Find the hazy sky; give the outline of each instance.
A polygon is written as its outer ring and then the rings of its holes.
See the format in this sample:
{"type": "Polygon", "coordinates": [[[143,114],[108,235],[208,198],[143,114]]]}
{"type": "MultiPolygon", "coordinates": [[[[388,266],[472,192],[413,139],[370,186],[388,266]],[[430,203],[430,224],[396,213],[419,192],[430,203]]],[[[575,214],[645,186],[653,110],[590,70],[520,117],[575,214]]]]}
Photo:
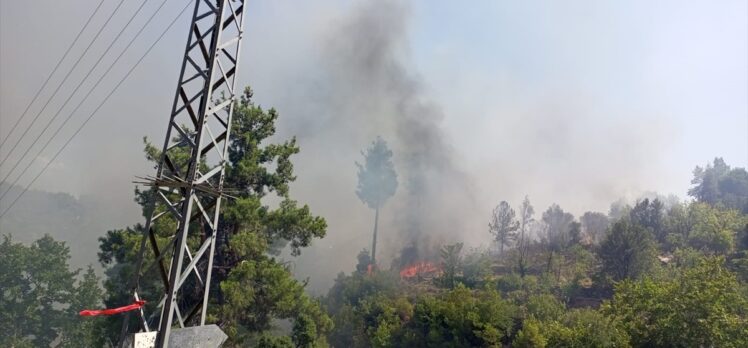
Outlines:
{"type": "MultiPolygon", "coordinates": [[[[607,210],[609,203],[620,197],[634,198],[648,190],[685,197],[693,168],[721,155],[732,166],[748,167],[748,6],[745,0],[705,1],[491,1],[453,2],[423,0],[376,6],[357,1],[249,1],[239,83],[253,85],[257,103],[280,110],[279,139],[297,135],[302,149],[295,162],[299,180],[291,194],[330,221],[329,237],[307,254],[319,256],[345,245],[347,258],[368,245],[371,212],[355,199],[355,159],[377,133],[397,143],[384,114],[381,120],[370,110],[353,116],[360,104],[355,94],[339,97],[351,87],[370,83],[339,72],[335,64],[349,62],[343,32],[357,30],[362,11],[378,12],[370,17],[388,27],[389,57],[413,87],[418,101],[440,111],[433,121],[453,155],[455,165],[466,174],[476,191],[469,212],[475,242],[489,239],[484,226],[492,207],[501,199],[517,204],[528,193],[539,211],[554,202],[578,215],[587,210],[607,210]]],[[[34,188],[105,197],[104,204],[123,208],[111,227],[139,222],[138,209],[132,201],[133,176],[152,174],[152,167],[142,159],[142,136],[162,142],[184,45],[188,17],[183,18],[38,182],[34,188]]],[[[0,134],[3,138],[98,2],[93,0],[46,1],[0,1],[0,134]]],[[[166,24],[184,3],[170,0],[160,18],[74,119],[75,128],[166,24]]],[[[141,1],[129,1],[102,37],[109,40],[141,1]]],[[[81,64],[89,68],[108,42],[98,42],[81,64]]],[[[39,120],[46,122],[68,94],[58,96],[39,120]]],[[[66,70],[62,69],[42,96],[47,96],[66,70]]],[[[41,106],[39,102],[21,125],[26,126],[41,106]]],[[[117,2],[106,0],[103,12],[108,15],[117,2]]],[[[150,0],[144,12],[150,14],[160,1],[150,0]]],[[[78,70],[66,91],[84,75],[78,70]]],[[[36,160],[34,175],[47,157],[36,160]]],[[[93,25],[97,28],[105,17],[99,14],[93,25]]],[[[59,116],[65,118],[77,99],[59,116]]],[[[0,173],[5,176],[10,167],[4,163],[0,173]]],[[[335,262],[322,260],[318,263],[335,267],[335,262]]],[[[69,67],[77,51],[62,66],[69,67]]],[[[125,35],[128,39],[138,28],[132,28],[125,35]]]]}

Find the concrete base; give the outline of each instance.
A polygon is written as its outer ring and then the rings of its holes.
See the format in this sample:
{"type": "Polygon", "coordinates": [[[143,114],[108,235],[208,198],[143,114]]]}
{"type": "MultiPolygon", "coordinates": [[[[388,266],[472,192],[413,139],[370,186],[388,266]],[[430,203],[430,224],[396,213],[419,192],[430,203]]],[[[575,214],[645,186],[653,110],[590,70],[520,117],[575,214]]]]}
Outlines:
{"type": "MultiPolygon", "coordinates": [[[[169,338],[168,347],[191,348],[218,348],[228,338],[217,325],[206,325],[179,329],[172,329],[169,338]]],[[[154,348],[157,332],[146,332],[138,333],[128,336],[123,347],[132,348],[154,348]]]]}

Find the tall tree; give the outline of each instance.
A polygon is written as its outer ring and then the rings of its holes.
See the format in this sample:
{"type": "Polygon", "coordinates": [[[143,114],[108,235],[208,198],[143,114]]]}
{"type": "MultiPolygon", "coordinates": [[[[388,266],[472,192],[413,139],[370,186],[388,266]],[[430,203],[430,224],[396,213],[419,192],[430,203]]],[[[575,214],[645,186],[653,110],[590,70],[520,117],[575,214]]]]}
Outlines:
{"type": "Polygon", "coordinates": [[[647,198],[638,201],[629,213],[630,219],[632,223],[637,224],[645,228],[654,236],[657,241],[661,243],[665,242],[666,232],[664,222],[664,204],[658,199],[650,200],[647,198]]]}
{"type": "Polygon", "coordinates": [[[571,214],[564,211],[559,205],[554,203],[542,214],[542,220],[546,226],[546,232],[545,241],[548,248],[549,255],[547,265],[547,271],[550,272],[554,252],[555,254],[565,249],[569,244],[571,237],[572,222],[574,222],[574,216],[571,214]]]}
{"type": "Polygon", "coordinates": [[[90,321],[76,315],[82,308],[98,305],[101,292],[98,285],[98,279],[90,268],[80,280],[79,275],[80,269],[69,269],[70,250],[65,243],[46,235],[28,246],[13,242],[9,236],[4,236],[0,248],[0,326],[4,332],[0,336],[0,347],[48,347],[52,344],[64,347],[91,346],[100,346],[104,343],[96,334],[90,321]]]}
{"type": "MultiPolygon", "coordinates": [[[[274,134],[278,113],[273,109],[265,110],[252,102],[252,89],[246,88],[243,95],[235,105],[225,182],[225,186],[233,191],[234,199],[229,199],[223,206],[214,262],[213,283],[208,321],[218,324],[229,336],[228,346],[258,345],[258,339],[271,330],[276,319],[285,319],[302,326],[305,333],[315,332],[319,340],[330,330],[331,322],[318,303],[304,292],[304,283],[295,280],[286,262],[276,259],[281,249],[287,247],[295,257],[316,238],[325,237],[326,220],[312,214],[308,206],[301,206],[290,197],[289,184],[295,180],[291,156],[299,152],[295,139],[279,143],[268,143],[268,139],[274,134]],[[275,207],[270,207],[264,200],[270,192],[281,199],[275,207]],[[312,331],[308,326],[311,317],[316,327],[312,331]]],[[[135,264],[142,226],[137,225],[133,228],[109,231],[100,241],[99,259],[106,268],[107,279],[105,285],[107,292],[105,303],[109,308],[130,302],[128,284],[135,264]]],[[[153,304],[160,297],[159,276],[154,267],[151,277],[141,278],[141,296],[153,304]]],[[[175,228],[174,220],[161,219],[153,226],[160,248],[164,247],[175,228]]],[[[152,191],[136,191],[136,200],[143,208],[144,215],[149,214],[148,205],[152,191]]],[[[116,340],[121,322],[119,317],[107,322],[108,333],[116,340]]],[[[146,143],[146,158],[151,161],[157,161],[160,155],[158,149],[146,143]]],[[[309,340],[303,335],[295,335],[292,339],[309,340]]],[[[184,159],[189,148],[184,147],[184,159]]],[[[200,240],[188,240],[196,244],[200,240]]],[[[154,255],[147,255],[152,261],[154,255]]],[[[195,228],[201,228],[197,222],[195,228]]]]}
{"type": "Polygon", "coordinates": [[[621,219],[614,224],[600,247],[599,253],[603,263],[603,271],[617,281],[629,278],[637,278],[645,274],[654,263],[655,257],[655,252],[654,243],[650,234],[640,225],[631,223],[628,219],[621,219]]]}
{"type": "Polygon", "coordinates": [[[376,266],[376,250],[379,212],[384,203],[395,194],[398,184],[397,177],[392,160],[392,151],[388,148],[387,144],[381,137],[377,137],[366,151],[361,153],[364,157],[364,164],[356,163],[358,170],[358,185],[356,193],[360,200],[365,203],[368,207],[375,210],[374,225],[372,242],[371,261],[373,266],[376,266]]]}
{"type": "Polygon", "coordinates": [[[608,216],[612,222],[613,221],[617,220],[625,216],[627,216],[631,208],[624,199],[621,198],[611,204],[609,209],[608,216]]]}
{"type": "Polygon", "coordinates": [[[90,265],[80,279],[75,289],[75,294],[70,301],[70,306],[66,316],[66,322],[64,328],[64,332],[61,336],[60,347],[94,347],[103,346],[104,338],[101,334],[99,325],[97,325],[96,318],[86,317],[80,317],[76,312],[84,309],[99,308],[101,304],[101,300],[103,296],[103,292],[99,285],[100,280],[90,265]]]}
{"type": "Polygon", "coordinates": [[[743,168],[731,168],[723,159],[718,157],[704,167],[697,166],[693,172],[694,177],[691,182],[693,186],[687,193],[699,201],[715,205],[720,205],[726,208],[740,210],[744,213],[748,213],[748,171],[743,168]]]}
{"type": "Polygon", "coordinates": [[[520,223],[516,219],[514,209],[510,207],[509,203],[505,201],[501,201],[493,210],[489,224],[489,232],[494,235],[494,238],[500,250],[500,254],[503,255],[504,251],[504,246],[509,246],[516,238],[520,223]]]}
{"type": "Polygon", "coordinates": [[[533,214],[534,216],[534,208],[531,204],[528,196],[525,196],[519,212],[520,214],[519,220],[520,226],[519,230],[518,253],[518,267],[521,278],[525,276],[527,271],[527,257],[529,242],[529,236],[527,235],[530,224],[534,221],[533,214]]]}
{"type": "Polygon", "coordinates": [[[608,216],[599,212],[585,212],[580,218],[584,235],[588,238],[591,243],[597,245],[604,237],[610,223],[608,216]]]}
{"type": "Polygon", "coordinates": [[[738,232],[745,224],[746,218],[735,210],[723,210],[713,207],[708,204],[695,202],[689,206],[689,216],[691,224],[691,229],[688,234],[688,245],[698,250],[709,253],[717,253],[726,254],[733,251],[738,232]]]}
{"type": "Polygon", "coordinates": [[[455,244],[443,246],[440,251],[440,255],[442,260],[443,270],[442,283],[449,288],[454,288],[457,282],[457,274],[462,265],[461,251],[463,247],[463,243],[455,243],[455,244]]]}

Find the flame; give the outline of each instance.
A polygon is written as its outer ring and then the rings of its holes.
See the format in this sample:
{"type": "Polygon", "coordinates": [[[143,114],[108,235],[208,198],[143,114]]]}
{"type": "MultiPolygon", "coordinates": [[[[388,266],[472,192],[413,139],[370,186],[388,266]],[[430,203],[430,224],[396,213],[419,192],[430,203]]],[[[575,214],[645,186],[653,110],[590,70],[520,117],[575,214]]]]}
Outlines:
{"type": "Polygon", "coordinates": [[[422,274],[429,274],[439,272],[440,268],[432,263],[423,261],[424,262],[418,262],[411,265],[407,266],[400,271],[400,278],[411,278],[417,275],[422,274]]]}
{"type": "Polygon", "coordinates": [[[374,270],[373,264],[369,264],[367,267],[367,275],[370,276],[373,274],[374,270]]]}

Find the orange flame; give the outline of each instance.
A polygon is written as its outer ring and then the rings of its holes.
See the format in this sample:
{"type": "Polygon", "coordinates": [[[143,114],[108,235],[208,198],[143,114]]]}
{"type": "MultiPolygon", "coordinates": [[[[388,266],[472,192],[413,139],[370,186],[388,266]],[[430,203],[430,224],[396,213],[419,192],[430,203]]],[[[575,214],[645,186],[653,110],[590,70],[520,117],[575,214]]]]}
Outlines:
{"type": "Polygon", "coordinates": [[[417,275],[422,274],[428,274],[435,273],[440,271],[439,267],[430,262],[418,262],[411,265],[407,266],[400,271],[400,278],[411,278],[417,275]]]}

